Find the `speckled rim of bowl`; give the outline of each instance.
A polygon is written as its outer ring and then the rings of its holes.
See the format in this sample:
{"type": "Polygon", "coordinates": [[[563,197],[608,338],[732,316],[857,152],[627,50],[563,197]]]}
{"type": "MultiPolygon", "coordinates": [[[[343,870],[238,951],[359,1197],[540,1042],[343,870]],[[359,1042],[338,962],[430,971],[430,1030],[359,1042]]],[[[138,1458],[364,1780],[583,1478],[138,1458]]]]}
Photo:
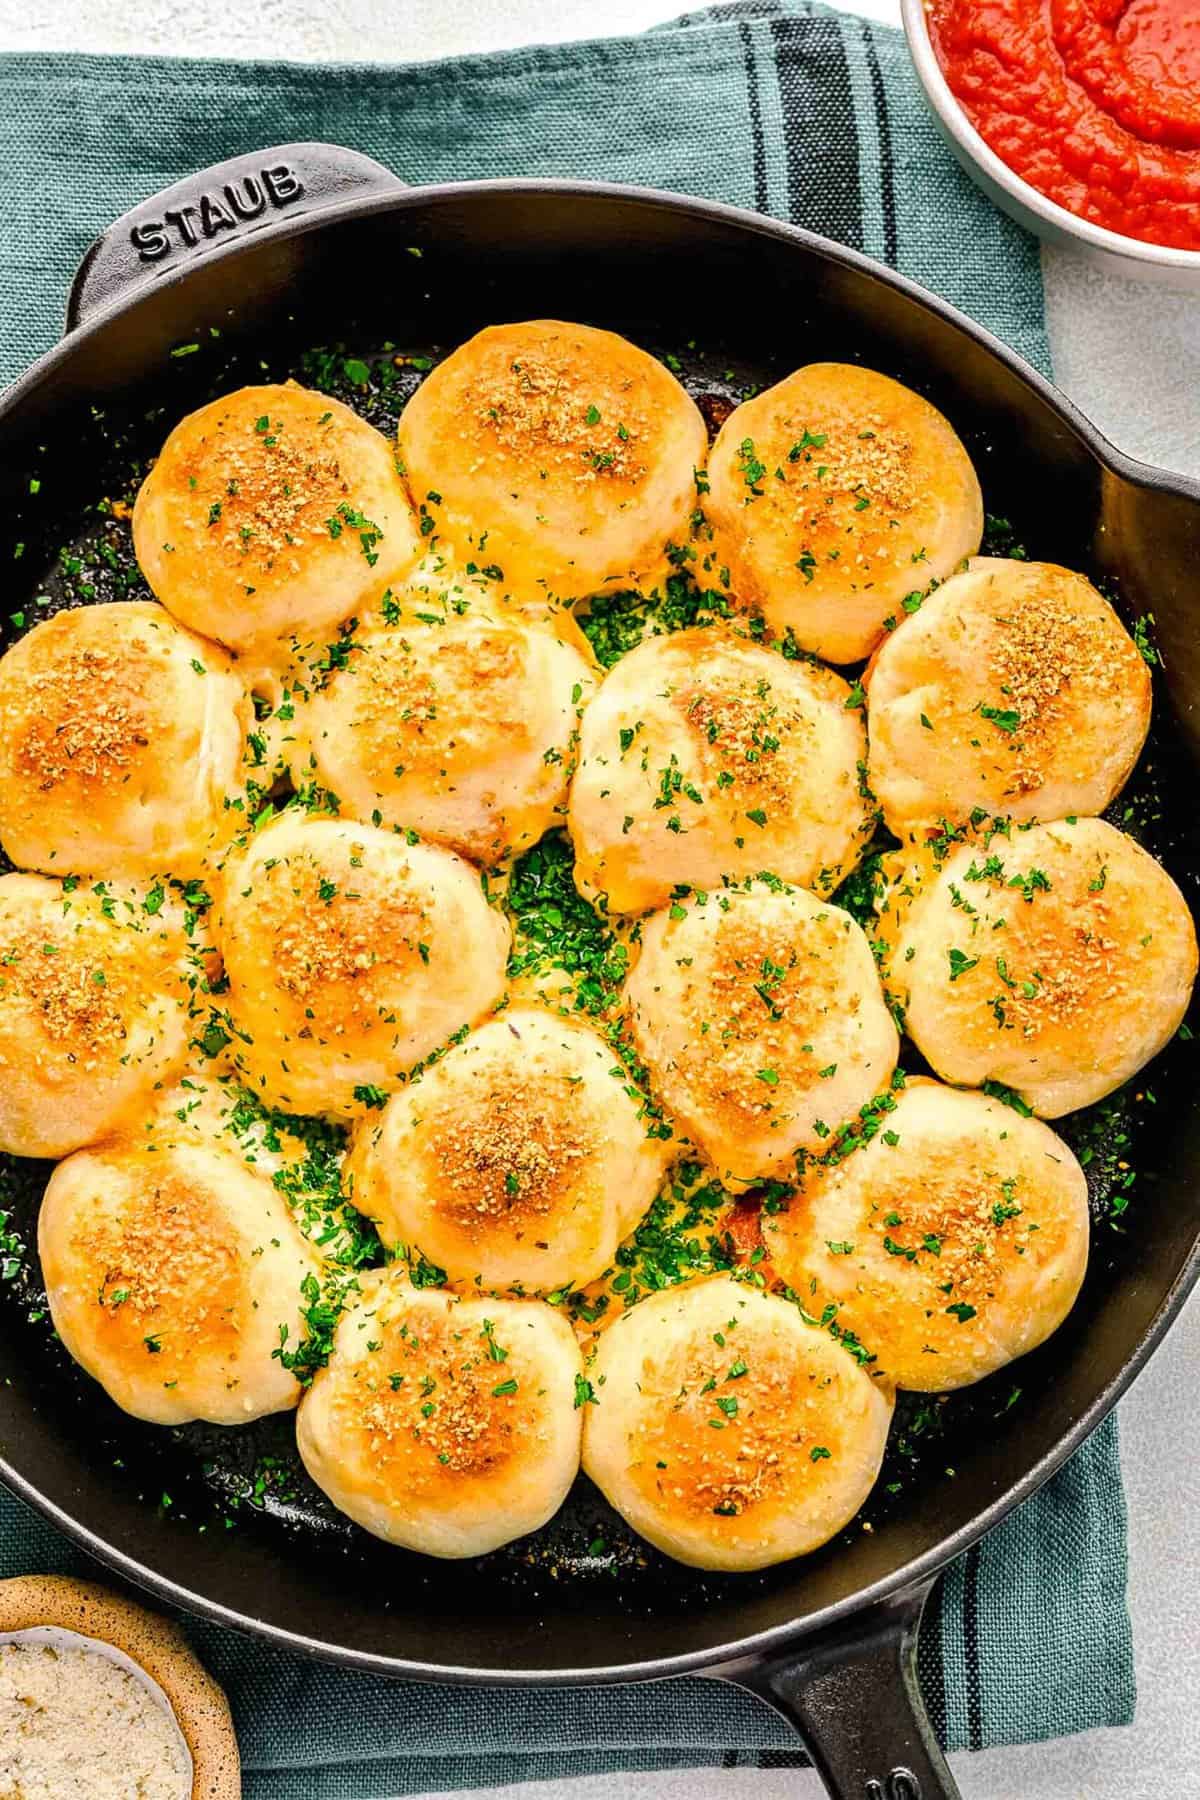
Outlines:
{"type": "Polygon", "coordinates": [[[1200,290],[1200,251],[1154,244],[1098,226],[1053,201],[1014,172],[977,131],[949,85],[934,48],[928,24],[926,0],[901,0],[902,20],[912,59],[928,102],[955,151],[991,197],[1028,229],[1054,241],[1072,241],[1092,258],[1131,277],[1147,278],[1180,288],[1200,290]]]}
{"type": "Polygon", "coordinates": [[[79,1639],[82,1646],[116,1651],[133,1663],[166,1707],[190,1755],[190,1800],[242,1800],[240,1751],[225,1692],[197,1659],[176,1623],[152,1611],[126,1595],[92,1582],[53,1574],[34,1574],[0,1580],[0,1634],[18,1640],[28,1631],[61,1631],[79,1639]]]}

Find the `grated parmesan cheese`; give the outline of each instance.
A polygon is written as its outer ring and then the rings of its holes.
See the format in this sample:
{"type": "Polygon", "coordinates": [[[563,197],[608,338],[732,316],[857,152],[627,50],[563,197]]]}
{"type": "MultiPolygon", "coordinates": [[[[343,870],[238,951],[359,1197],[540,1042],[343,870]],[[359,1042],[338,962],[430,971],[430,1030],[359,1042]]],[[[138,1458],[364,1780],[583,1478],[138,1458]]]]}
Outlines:
{"type": "Polygon", "coordinates": [[[0,1640],[0,1800],[187,1800],[192,1791],[192,1757],[164,1695],[133,1659],[107,1645],[59,1628],[36,1628],[0,1640]]]}

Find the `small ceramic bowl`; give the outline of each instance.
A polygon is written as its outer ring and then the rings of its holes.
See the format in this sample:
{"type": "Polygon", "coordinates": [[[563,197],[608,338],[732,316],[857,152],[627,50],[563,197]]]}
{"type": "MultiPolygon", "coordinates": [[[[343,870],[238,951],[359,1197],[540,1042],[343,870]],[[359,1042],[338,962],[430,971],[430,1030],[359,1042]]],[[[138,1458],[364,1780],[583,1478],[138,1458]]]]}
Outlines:
{"type": "Polygon", "coordinates": [[[1200,294],[1200,251],[1177,249],[1131,238],[1084,220],[1041,193],[1015,173],[977,132],[945,78],[931,40],[925,0],[901,0],[903,23],[915,68],[933,113],[954,155],[995,203],[1026,228],[1050,242],[1074,245],[1092,262],[1117,275],[1200,294]]]}
{"type": "Polygon", "coordinates": [[[141,1683],[172,1721],[179,1735],[180,1792],[192,1800],[241,1800],[239,1749],[224,1693],[198,1662],[174,1623],[101,1586],[64,1577],[35,1575],[0,1581],[0,1646],[15,1643],[56,1653],[79,1650],[115,1664],[141,1683]]]}

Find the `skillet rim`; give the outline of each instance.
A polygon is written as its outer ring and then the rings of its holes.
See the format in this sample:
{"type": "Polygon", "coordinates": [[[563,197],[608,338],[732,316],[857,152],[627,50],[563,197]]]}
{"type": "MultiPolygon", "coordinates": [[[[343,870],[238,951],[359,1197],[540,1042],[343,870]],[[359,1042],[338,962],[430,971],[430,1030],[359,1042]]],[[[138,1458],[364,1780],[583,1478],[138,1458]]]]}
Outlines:
{"type": "MultiPolygon", "coordinates": [[[[58,366],[68,361],[74,348],[110,320],[134,308],[153,292],[185,283],[195,271],[246,253],[258,243],[301,237],[344,222],[487,193],[576,195],[634,203],[713,220],[803,249],[887,285],[955,327],[992,354],[1050,407],[1112,475],[1140,486],[1200,502],[1200,479],[1144,462],[1119,449],[1059,387],[1004,341],[936,292],[869,255],[800,226],[732,204],[651,186],[553,178],[493,178],[410,185],[397,176],[395,193],[372,193],[328,204],[291,218],[278,216],[190,257],[130,278],[128,288],[90,310],[0,395],[0,422],[58,366]]],[[[121,221],[117,220],[101,233],[81,258],[81,268],[121,221]]]]}
{"type": "MultiPolygon", "coordinates": [[[[720,1671],[733,1663],[758,1662],[830,1629],[875,1605],[922,1590],[945,1566],[970,1548],[1041,1487],[1105,1419],[1159,1346],[1200,1278],[1200,1229],[1157,1310],[1118,1371],[1043,1457],[958,1529],[873,1583],[805,1616],[703,1650],[587,1668],[489,1669],[391,1656],[331,1644],[240,1613],[146,1567],[70,1516],[0,1455],[0,1481],[84,1551],[130,1582],[180,1610],[296,1653],[389,1678],[519,1687],[597,1685],[720,1671]]],[[[1082,444],[1100,468],[1127,485],[1172,495],[1200,506],[1200,481],[1140,461],[1119,450],[1054,383],[975,320],[927,288],[869,256],[806,229],[722,202],[630,184],[554,179],[491,179],[408,186],[397,177],[396,191],[337,201],[291,219],[277,219],[146,277],[131,276],[129,288],[89,312],[0,396],[0,433],[9,418],[87,339],[164,287],[177,287],[202,268],[250,252],[259,242],[291,240],[343,222],[448,203],[473,194],[574,195],[642,205],[752,232],[887,285],[981,346],[1041,399],[1082,444]]]]}

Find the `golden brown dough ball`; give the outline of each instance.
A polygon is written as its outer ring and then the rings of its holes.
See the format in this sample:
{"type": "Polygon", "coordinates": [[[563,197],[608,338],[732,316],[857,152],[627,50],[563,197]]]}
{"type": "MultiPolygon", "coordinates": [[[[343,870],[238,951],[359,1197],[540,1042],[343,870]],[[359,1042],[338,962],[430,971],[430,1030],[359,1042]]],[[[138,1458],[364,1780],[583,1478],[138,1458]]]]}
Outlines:
{"type": "Polygon", "coordinates": [[[880,1467],[893,1408],[892,1397],[837,1342],[803,1317],[793,1303],[722,1276],[652,1295],[629,1310],[603,1335],[588,1374],[597,1403],[586,1407],[583,1455],[585,1471],[635,1529],[668,1556],[700,1568],[735,1571],[762,1568],[816,1549],[843,1528],[866,1500],[880,1467]]]}
{"type": "Polygon", "coordinates": [[[239,815],[226,812],[225,797],[235,787],[251,707],[244,686],[224,652],[182,630],[160,606],[121,601],[60,612],[39,623],[0,658],[0,841],[14,863],[55,875],[82,874],[138,879],[167,871],[182,878],[198,873],[206,857],[220,851],[239,815]]]}
{"type": "Polygon", "coordinates": [[[357,634],[350,658],[300,713],[301,759],[306,748],[319,782],[338,795],[343,815],[416,830],[481,862],[492,864],[507,851],[527,847],[564,816],[582,706],[594,684],[590,669],[578,653],[545,631],[471,614],[431,624],[406,615],[357,634]]]}
{"type": "Polygon", "coordinates": [[[927,823],[965,821],[976,808],[1021,821],[1100,813],[1123,786],[1141,750],[1150,721],[1151,685],[1148,667],[1111,606],[1084,577],[1054,565],[979,557],[935,592],[879,648],[869,674],[870,781],[890,828],[900,836],[927,823]]]}
{"type": "Polygon", "coordinates": [[[791,630],[800,646],[838,664],[868,656],[907,596],[947,577],[979,547],[983,526],[982,496],[969,456],[948,422],[928,401],[884,375],[853,365],[820,362],[801,369],[737,408],[725,422],[710,453],[706,507],[741,601],[759,608],[776,633],[791,630]]]}
{"type": "Polygon", "coordinates": [[[189,1031],[186,1002],[187,944],[159,889],[146,893],[114,894],[102,882],[99,893],[68,880],[67,886],[40,876],[13,873],[0,878],[0,1151],[27,1157],[60,1157],[132,1123],[148,1108],[153,1092],[171,1081],[186,1059],[189,1031]]]}
{"type": "Polygon", "coordinates": [[[388,441],[345,404],[291,383],[241,388],[191,413],[173,429],[139,493],[132,518],[136,558],[156,596],[185,625],[238,651],[265,651],[278,640],[331,629],[412,567],[421,551],[419,534],[388,441]]]}
{"type": "Polygon", "coordinates": [[[441,547],[454,553],[466,570],[492,571],[496,585],[570,601],[609,588],[642,586],[665,570],[665,546],[685,539],[696,498],[695,472],[705,461],[706,433],[701,413],[673,375],[657,360],[618,335],[579,324],[540,320],[488,327],[458,348],[427,377],[400,417],[399,449],[414,503],[427,508],[441,547]]]}
{"type": "Polygon", "coordinates": [[[823,892],[832,891],[853,866],[872,825],[872,811],[861,790],[867,740],[860,710],[848,705],[851,688],[829,669],[786,659],[720,628],[700,628],[645,641],[614,665],[585,714],[569,812],[579,884],[588,895],[603,894],[610,912],[637,912],[665,904],[679,884],[705,888],[764,870],[823,892]]]}
{"type": "Polygon", "coordinates": [[[868,940],[850,915],[804,891],[775,884],[679,902],[646,921],[641,955],[625,987],[634,1036],[656,1090],[678,1124],[710,1160],[720,1180],[733,1187],[791,1172],[796,1151],[819,1152],[835,1128],[888,1085],[898,1056],[898,1035],[886,1006],[868,940]]]}
{"type": "Polygon", "coordinates": [[[382,609],[389,617],[397,613],[406,621],[471,617],[489,619],[500,624],[541,628],[578,653],[593,672],[596,667],[595,651],[572,610],[573,602],[561,600],[535,581],[523,587],[513,586],[495,564],[485,570],[474,564],[472,575],[457,561],[448,546],[444,552],[436,543],[402,582],[394,584],[382,599],[382,609]]]}
{"type": "Polygon", "coordinates": [[[148,1148],[129,1143],[79,1151],[55,1168],[39,1216],[39,1252],[53,1323],[69,1352],[124,1411],[154,1423],[175,1425],[195,1420],[234,1425],[297,1405],[300,1386],[276,1354],[283,1344],[295,1347],[304,1336],[302,1284],[321,1268],[276,1189],[234,1155],[204,1144],[148,1148]]]}
{"type": "Polygon", "coordinates": [[[271,1103],[294,1112],[351,1115],[360,1109],[361,1090],[395,1086],[403,1072],[490,1011],[502,993],[510,934],[507,922],[485,901],[477,871],[448,850],[407,841],[395,833],[288,809],[259,832],[224,866],[215,929],[229,984],[227,1007],[236,1032],[232,1049],[249,1082],[271,1103]]]}
{"type": "Polygon", "coordinates": [[[900,1092],[880,1131],[839,1163],[809,1168],[786,1210],[762,1216],[763,1235],[773,1267],[815,1314],[836,1305],[839,1327],[849,1328],[877,1358],[875,1368],[901,1388],[939,1392],[976,1382],[1038,1346],[1058,1328],[1075,1302],[1088,1262],[1089,1219],[1086,1180],[1073,1152],[1046,1125],[982,1094],[915,1079],[900,1092]]]}
{"type": "Polygon", "coordinates": [[[454,1281],[480,1280],[485,1287],[549,1291],[591,1281],[609,1267],[620,1240],[638,1224],[659,1190],[668,1154],[662,1139],[646,1135],[651,1123],[610,1043],[588,1027],[537,1008],[516,1005],[477,1029],[414,1083],[392,1096],[378,1121],[365,1121],[353,1159],[350,1198],[377,1226],[386,1245],[415,1246],[454,1281]]]}
{"type": "Polygon", "coordinates": [[[1098,1100],[1136,1073],[1171,1037],[1183,1019],[1197,971],[1196,935],[1187,903],[1167,872],[1132,840],[1099,819],[1081,819],[1022,829],[955,847],[910,901],[900,921],[888,977],[906,1013],[907,1030],[938,1074],[959,1085],[980,1086],[987,1079],[1015,1089],[1037,1113],[1052,1119],[1098,1100]]]}
{"type": "Polygon", "coordinates": [[[362,1278],[362,1298],[339,1321],[329,1366],[318,1373],[298,1415],[298,1447],[310,1476],[339,1509],[377,1537],[443,1559],[479,1556],[538,1529],[559,1509],[579,1469],[581,1421],[577,1390],[582,1361],[572,1329],[558,1313],[540,1301],[454,1298],[446,1292],[412,1288],[399,1265],[362,1278]]]}

